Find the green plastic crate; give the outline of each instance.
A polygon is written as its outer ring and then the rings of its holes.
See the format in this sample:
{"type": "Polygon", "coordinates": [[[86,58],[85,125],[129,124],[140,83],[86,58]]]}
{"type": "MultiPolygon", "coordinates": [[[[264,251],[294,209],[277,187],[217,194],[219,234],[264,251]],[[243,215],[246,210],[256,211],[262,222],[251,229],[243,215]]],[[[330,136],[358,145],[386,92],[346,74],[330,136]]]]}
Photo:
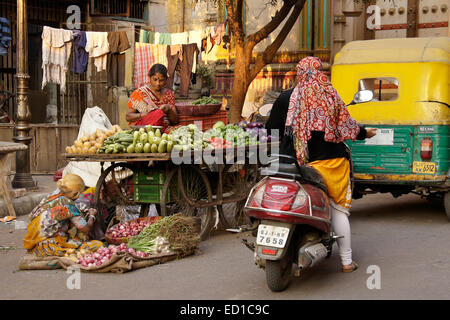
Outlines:
{"type": "Polygon", "coordinates": [[[150,170],[152,171],[143,172],[139,171],[134,173],[133,178],[133,183],[136,185],[164,185],[166,178],[166,170],[163,168],[157,168],[155,169],[150,170]]]}
{"type": "MultiPolygon", "coordinates": [[[[149,203],[160,203],[163,196],[163,185],[150,185],[146,184],[148,185],[134,185],[134,199],[136,202],[149,203]]],[[[168,190],[168,200],[170,203],[171,199],[170,194],[170,190],[168,190]]]]}

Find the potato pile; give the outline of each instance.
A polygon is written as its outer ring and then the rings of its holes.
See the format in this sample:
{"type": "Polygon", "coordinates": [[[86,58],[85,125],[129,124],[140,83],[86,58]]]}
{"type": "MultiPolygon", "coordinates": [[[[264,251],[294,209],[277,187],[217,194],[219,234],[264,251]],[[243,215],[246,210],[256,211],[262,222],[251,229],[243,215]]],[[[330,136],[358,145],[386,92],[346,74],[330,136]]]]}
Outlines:
{"type": "Polygon", "coordinates": [[[119,125],[113,125],[110,130],[104,131],[106,130],[97,129],[96,132],[90,135],[85,135],[80,139],[75,141],[73,145],[66,147],[66,153],[73,154],[96,154],[98,149],[102,147],[103,143],[108,137],[112,136],[118,132],[122,131],[119,125]]]}

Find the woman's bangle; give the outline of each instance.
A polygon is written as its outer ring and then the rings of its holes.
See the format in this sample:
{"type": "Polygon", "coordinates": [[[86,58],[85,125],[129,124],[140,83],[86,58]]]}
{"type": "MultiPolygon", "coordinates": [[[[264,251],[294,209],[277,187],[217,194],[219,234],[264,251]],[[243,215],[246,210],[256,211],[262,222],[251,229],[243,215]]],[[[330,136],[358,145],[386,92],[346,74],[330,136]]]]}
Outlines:
{"type": "Polygon", "coordinates": [[[92,215],[89,215],[89,219],[93,218],[95,223],[96,220],[96,217],[92,215]]]}

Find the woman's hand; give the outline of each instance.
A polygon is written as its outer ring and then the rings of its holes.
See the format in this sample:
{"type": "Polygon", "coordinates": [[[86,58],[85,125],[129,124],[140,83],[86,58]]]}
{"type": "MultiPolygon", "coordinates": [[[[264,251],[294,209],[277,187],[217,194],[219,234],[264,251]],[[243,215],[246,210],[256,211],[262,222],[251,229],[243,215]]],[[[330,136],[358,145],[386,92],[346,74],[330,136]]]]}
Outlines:
{"type": "Polygon", "coordinates": [[[367,133],[366,134],[366,138],[370,138],[376,135],[377,129],[378,128],[365,128],[367,133]]]}
{"type": "Polygon", "coordinates": [[[164,106],[163,104],[160,108],[166,115],[170,110],[170,105],[166,104],[164,106]]]}
{"type": "Polygon", "coordinates": [[[91,208],[88,210],[88,214],[95,217],[97,216],[97,210],[93,208],[91,208]]]}

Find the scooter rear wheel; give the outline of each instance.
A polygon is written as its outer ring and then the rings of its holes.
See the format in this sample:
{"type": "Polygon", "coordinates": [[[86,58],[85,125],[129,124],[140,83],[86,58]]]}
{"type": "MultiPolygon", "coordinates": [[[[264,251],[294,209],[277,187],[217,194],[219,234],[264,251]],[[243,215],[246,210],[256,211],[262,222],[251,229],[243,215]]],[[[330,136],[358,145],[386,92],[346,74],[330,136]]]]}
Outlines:
{"type": "Polygon", "coordinates": [[[265,270],[266,274],[266,278],[267,284],[270,290],[274,292],[279,292],[285,290],[288,286],[291,280],[292,276],[292,268],[293,262],[288,253],[280,260],[275,261],[271,260],[266,260],[265,270]]]}

